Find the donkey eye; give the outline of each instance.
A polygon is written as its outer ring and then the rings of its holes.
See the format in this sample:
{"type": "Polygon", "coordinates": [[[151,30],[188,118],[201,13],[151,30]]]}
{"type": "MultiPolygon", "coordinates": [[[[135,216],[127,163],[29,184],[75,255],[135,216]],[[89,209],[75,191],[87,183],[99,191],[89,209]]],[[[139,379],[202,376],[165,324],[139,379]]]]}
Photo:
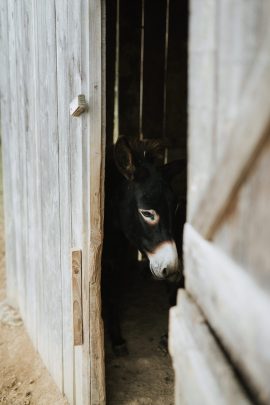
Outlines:
{"type": "Polygon", "coordinates": [[[146,222],[151,225],[153,225],[157,224],[159,220],[159,216],[156,212],[155,210],[149,210],[139,209],[139,211],[145,221],[146,222]]]}
{"type": "Polygon", "coordinates": [[[154,220],[154,214],[150,213],[152,212],[146,211],[141,211],[141,213],[144,217],[154,220]]]}

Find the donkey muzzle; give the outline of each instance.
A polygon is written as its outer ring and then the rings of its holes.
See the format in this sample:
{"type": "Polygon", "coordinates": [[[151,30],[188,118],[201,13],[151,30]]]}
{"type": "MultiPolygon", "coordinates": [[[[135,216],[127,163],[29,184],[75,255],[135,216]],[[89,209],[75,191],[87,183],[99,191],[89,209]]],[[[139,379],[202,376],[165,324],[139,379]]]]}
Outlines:
{"type": "Polygon", "coordinates": [[[174,241],[165,241],[158,245],[152,253],[147,252],[147,255],[150,262],[150,269],[155,278],[161,280],[168,280],[174,282],[178,281],[180,278],[180,270],[178,256],[176,246],[174,241]]]}

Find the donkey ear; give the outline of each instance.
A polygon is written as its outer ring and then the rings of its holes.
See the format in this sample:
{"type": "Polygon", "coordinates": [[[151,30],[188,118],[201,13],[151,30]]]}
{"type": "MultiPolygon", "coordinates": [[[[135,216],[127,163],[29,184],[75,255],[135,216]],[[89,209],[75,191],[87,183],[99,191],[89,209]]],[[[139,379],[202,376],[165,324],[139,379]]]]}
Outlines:
{"type": "Polygon", "coordinates": [[[187,163],[185,159],[181,159],[183,160],[176,160],[166,164],[161,168],[164,176],[168,181],[170,181],[174,178],[173,177],[179,174],[186,169],[186,163],[187,163]]]}
{"type": "Polygon", "coordinates": [[[136,168],[134,163],[134,159],[128,140],[125,136],[120,136],[122,137],[119,137],[114,147],[114,159],[117,167],[120,172],[125,178],[129,180],[133,180],[134,179],[134,175],[136,168]]]}

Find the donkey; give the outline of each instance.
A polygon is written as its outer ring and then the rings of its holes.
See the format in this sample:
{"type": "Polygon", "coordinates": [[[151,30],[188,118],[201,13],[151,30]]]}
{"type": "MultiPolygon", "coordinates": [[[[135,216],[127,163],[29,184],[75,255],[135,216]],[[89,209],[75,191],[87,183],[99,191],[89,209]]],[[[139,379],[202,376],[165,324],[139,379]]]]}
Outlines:
{"type": "Polygon", "coordinates": [[[181,279],[181,269],[174,236],[175,217],[178,205],[177,200],[170,186],[171,179],[185,167],[185,161],[176,161],[162,166],[163,151],[159,142],[151,140],[139,140],[122,136],[118,140],[114,146],[113,156],[108,155],[105,184],[105,213],[104,230],[105,236],[103,250],[102,290],[105,316],[114,352],[119,355],[127,354],[125,342],[121,334],[118,311],[119,289],[121,278],[121,268],[125,267],[124,253],[128,254],[129,244],[131,244],[148,258],[150,270],[154,279],[159,280],[165,280],[175,285],[181,279]]]}

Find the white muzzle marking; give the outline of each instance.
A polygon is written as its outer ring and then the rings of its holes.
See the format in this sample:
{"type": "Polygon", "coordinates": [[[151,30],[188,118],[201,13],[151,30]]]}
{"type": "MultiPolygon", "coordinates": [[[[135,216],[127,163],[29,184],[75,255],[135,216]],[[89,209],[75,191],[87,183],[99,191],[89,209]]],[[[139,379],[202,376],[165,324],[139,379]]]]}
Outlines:
{"type": "Polygon", "coordinates": [[[164,279],[170,276],[179,272],[179,264],[177,251],[176,246],[174,241],[166,241],[157,246],[154,252],[150,253],[146,252],[150,262],[150,267],[151,271],[156,278],[160,279],[164,279]]]}

